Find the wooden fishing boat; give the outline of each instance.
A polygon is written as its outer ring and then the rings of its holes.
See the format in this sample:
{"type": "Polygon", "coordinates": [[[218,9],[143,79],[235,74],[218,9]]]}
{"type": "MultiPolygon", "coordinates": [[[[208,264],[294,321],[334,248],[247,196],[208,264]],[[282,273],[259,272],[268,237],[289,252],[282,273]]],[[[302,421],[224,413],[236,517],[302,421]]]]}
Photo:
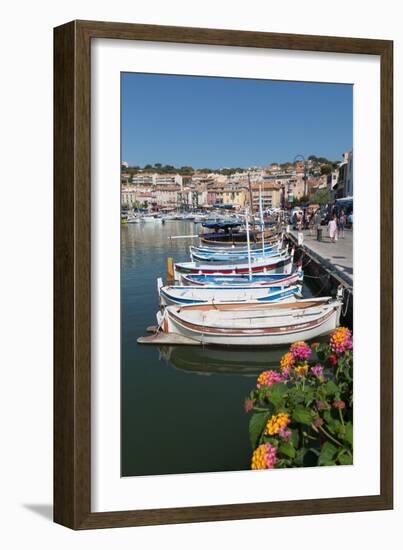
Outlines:
{"type": "MultiPolygon", "coordinates": [[[[220,246],[245,246],[247,241],[247,235],[246,231],[229,234],[230,233],[202,233],[199,235],[202,243],[211,246],[217,245],[220,246]]],[[[269,229],[263,232],[259,231],[249,231],[250,241],[252,243],[261,243],[263,237],[266,243],[271,238],[278,239],[278,231],[269,229]]]]}
{"type": "MultiPolygon", "coordinates": [[[[222,304],[199,304],[180,306],[169,306],[157,313],[158,326],[163,333],[182,337],[185,342],[212,345],[245,346],[265,346],[289,344],[298,340],[310,340],[329,333],[338,326],[342,304],[341,301],[328,297],[302,300],[293,303],[259,304],[238,303],[222,304]]],[[[140,339],[139,343],[153,343],[148,341],[140,339]]]]}
{"type": "MultiPolygon", "coordinates": [[[[231,247],[209,246],[203,245],[201,246],[192,246],[192,249],[197,252],[204,253],[213,253],[238,254],[243,253],[248,251],[248,245],[243,246],[231,247]]],[[[262,243],[254,243],[250,245],[249,249],[254,252],[262,252],[268,250],[281,247],[283,242],[282,238],[273,240],[268,243],[265,243],[263,248],[262,243]]]]}
{"type": "Polygon", "coordinates": [[[227,233],[234,231],[236,231],[243,225],[243,221],[238,219],[230,220],[219,219],[217,220],[207,220],[201,223],[204,228],[213,229],[217,232],[221,229],[227,233]]]}
{"type": "Polygon", "coordinates": [[[214,303],[214,304],[235,302],[239,303],[248,302],[263,302],[267,303],[271,302],[284,301],[290,302],[302,297],[302,285],[261,287],[219,286],[163,286],[163,281],[159,278],[157,283],[161,306],[166,306],[178,304],[181,305],[195,303],[214,303]]]}
{"type": "Polygon", "coordinates": [[[253,273],[251,278],[246,274],[239,274],[225,275],[221,274],[211,275],[207,274],[195,275],[190,275],[182,274],[179,281],[181,285],[200,286],[235,286],[248,287],[255,286],[259,287],[276,286],[287,286],[303,282],[303,273],[300,266],[298,270],[291,273],[253,273]]]}
{"type": "Polygon", "coordinates": [[[238,252],[230,251],[232,252],[200,252],[194,249],[191,245],[189,248],[192,261],[209,262],[233,262],[248,261],[249,256],[253,260],[257,258],[272,257],[277,256],[281,254],[281,248],[278,246],[273,247],[262,250],[253,250],[238,252]]]}
{"type": "Polygon", "coordinates": [[[293,257],[293,251],[291,255],[287,254],[273,257],[259,258],[249,263],[221,263],[217,262],[211,263],[205,262],[184,262],[174,264],[174,280],[179,281],[182,274],[190,274],[194,275],[207,274],[220,274],[227,275],[239,273],[250,273],[250,274],[269,271],[273,272],[278,272],[291,273],[293,257]]]}

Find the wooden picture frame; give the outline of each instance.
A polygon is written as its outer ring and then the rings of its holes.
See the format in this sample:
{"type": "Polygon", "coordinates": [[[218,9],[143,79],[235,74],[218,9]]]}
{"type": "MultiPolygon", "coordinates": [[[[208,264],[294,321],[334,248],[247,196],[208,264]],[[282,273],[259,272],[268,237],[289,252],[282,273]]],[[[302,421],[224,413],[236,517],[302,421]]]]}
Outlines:
{"type": "Polygon", "coordinates": [[[393,372],[393,124],[393,42],[380,40],[299,35],[85,21],[73,21],[54,29],[54,294],[54,521],[73,529],[101,528],[239,519],[391,509],[393,505],[393,372]],[[90,222],[91,218],[90,171],[90,116],[91,40],[95,38],[103,38],[258,48],[363,54],[380,56],[381,70],[381,257],[381,348],[382,354],[381,377],[381,487],[379,495],[275,502],[92,513],[90,499],[91,459],[90,368],[91,346],[91,259],[90,222]]]}

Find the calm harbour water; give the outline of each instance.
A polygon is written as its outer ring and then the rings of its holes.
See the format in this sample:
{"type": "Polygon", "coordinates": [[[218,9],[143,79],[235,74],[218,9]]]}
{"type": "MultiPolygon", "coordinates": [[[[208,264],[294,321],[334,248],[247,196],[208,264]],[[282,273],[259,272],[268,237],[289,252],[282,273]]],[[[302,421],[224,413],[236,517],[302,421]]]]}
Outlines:
{"type": "MultiPolygon", "coordinates": [[[[121,257],[122,373],[121,384],[122,398],[121,425],[122,435],[121,464],[122,476],[150,475],[239,470],[249,469],[251,452],[248,430],[249,416],[244,412],[243,403],[255,383],[256,377],[263,370],[276,367],[286,348],[268,349],[244,349],[167,346],[162,347],[138,345],[136,341],[138,337],[146,334],[146,327],[157,323],[155,315],[158,309],[157,277],[161,276],[166,280],[167,257],[172,256],[175,261],[189,261],[188,245],[198,243],[197,239],[170,240],[168,236],[196,234],[202,227],[191,222],[167,221],[164,225],[151,223],[131,224],[121,227],[121,257]]],[[[304,288],[304,297],[310,297],[309,289],[304,288]]]]}

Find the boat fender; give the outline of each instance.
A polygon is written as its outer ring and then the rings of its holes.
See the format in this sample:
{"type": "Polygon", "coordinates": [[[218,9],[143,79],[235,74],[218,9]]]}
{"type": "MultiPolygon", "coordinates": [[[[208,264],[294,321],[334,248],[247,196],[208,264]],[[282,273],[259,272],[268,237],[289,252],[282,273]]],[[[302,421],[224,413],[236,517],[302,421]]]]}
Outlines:
{"type": "Polygon", "coordinates": [[[159,297],[161,293],[161,291],[160,293],[162,287],[164,286],[163,281],[161,277],[158,277],[157,280],[157,289],[159,297]]]}
{"type": "Polygon", "coordinates": [[[337,299],[341,301],[343,301],[344,293],[344,286],[341,284],[340,284],[337,289],[337,299]]]}

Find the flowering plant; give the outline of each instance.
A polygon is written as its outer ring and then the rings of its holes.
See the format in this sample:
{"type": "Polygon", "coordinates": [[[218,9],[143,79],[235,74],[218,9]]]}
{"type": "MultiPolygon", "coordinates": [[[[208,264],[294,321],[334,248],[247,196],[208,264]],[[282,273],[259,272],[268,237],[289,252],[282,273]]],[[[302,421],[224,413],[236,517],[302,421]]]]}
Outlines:
{"type": "Polygon", "coordinates": [[[251,461],[251,469],[265,469],[291,467],[314,466],[347,465],[353,463],[353,374],[352,333],[347,327],[339,327],[332,332],[328,342],[309,344],[301,341],[293,343],[280,360],[279,370],[264,371],[259,375],[256,385],[245,402],[245,410],[252,413],[249,426],[250,437],[253,450],[251,461]]]}

